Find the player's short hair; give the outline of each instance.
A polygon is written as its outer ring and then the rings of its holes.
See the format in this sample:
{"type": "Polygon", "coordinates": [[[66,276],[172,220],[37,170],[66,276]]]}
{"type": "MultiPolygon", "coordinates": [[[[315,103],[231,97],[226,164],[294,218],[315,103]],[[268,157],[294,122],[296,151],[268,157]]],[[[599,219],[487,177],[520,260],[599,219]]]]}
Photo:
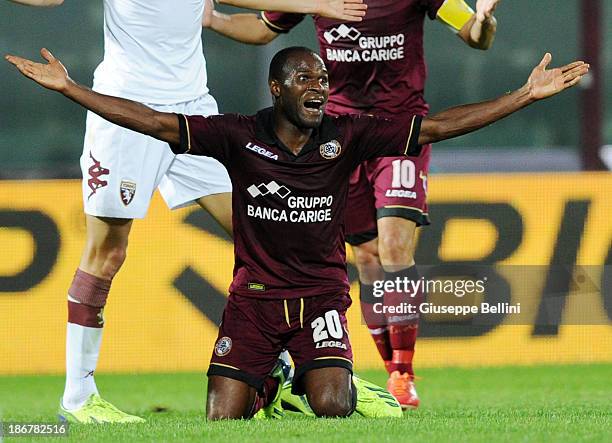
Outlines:
{"type": "Polygon", "coordinates": [[[309,48],[300,46],[295,46],[291,47],[285,48],[277,52],[273,57],[270,63],[268,81],[275,80],[284,81],[288,73],[286,68],[288,67],[288,61],[294,54],[310,54],[314,55],[318,58],[319,57],[317,53],[309,48]]]}

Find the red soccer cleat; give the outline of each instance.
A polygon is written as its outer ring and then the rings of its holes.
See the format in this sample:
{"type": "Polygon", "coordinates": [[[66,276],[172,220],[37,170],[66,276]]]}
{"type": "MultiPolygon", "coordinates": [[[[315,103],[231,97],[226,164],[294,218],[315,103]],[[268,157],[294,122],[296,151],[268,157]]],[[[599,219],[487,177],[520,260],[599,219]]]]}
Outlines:
{"type": "Polygon", "coordinates": [[[410,409],[414,409],[418,408],[420,402],[415,386],[413,378],[407,373],[400,374],[400,371],[393,371],[390,376],[387,382],[387,389],[399,402],[403,410],[410,409]]]}

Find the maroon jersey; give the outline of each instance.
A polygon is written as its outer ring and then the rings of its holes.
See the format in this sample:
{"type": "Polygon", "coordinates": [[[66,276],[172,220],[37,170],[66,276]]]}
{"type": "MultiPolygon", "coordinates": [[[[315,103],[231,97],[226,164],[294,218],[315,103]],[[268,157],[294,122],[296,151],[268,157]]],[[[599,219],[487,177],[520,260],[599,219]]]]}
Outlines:
{"type": "Polygon", "coordinates": [[[276,136],[272,124],[272,109],[268,108],[252,116],[229,114],[209,117],[195,116],[179,116],[181,135],[180,145],[172,147],[173,152],[210,156],[220,161],[227,169],[233,185],[232,199],[235,264],[230,292],[244,296],[274,298],[293,298],[332,294],[347,294],[349,287],[346,266],[344,236],[344,218],[350,173],[362,161],[381,156],[418,155],[420,148],[418,142],[421,120],[418,116],[393,120],[382,119],[369,116],[324,116],[322,123],[298,155],[294,155],[276,136]]]}
{"type": "MultiPolygon", "coordinates": [[[[424,99],[424,89],[426,74],[423,45],[424,16],[434,19],[444,0],[367,0],[368,10],[362,22],[346,23],[316,16],[314,18],[321,54],[329,72],[330,82],[330,94],[327,112],[336,115],[347,113],[372,113],[383,116],[392,116],[400,114],[427,114],[428,107],[424,99]]],[[[263,12],[262,19],[274,32],[287,32],[303,20],[304,15],[272,12],[263,12]]]]}

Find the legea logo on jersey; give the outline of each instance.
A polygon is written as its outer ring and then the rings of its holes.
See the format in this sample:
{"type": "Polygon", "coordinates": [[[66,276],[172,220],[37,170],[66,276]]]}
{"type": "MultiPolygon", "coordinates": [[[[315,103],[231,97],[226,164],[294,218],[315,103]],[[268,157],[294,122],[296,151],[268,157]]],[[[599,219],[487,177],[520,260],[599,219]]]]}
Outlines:
{"type": "Polygon", "coordinates": [[[343,38],[347,38],[353,41],[357,40],[361,34],[361,32],[353,27],[350,27],[342,23],[341,25],[328,31],[324,32],[324,37],[329,44],[330,44],[343,38]]]}
{"type": "Polygon", "coordinates": [[[250,150],[268,158],[270,158],[274,160],[278,160],[278,155],[271,152],[266,149],[255,144],[250,142],[248,142],[245,146],[246,149],[250,150]]]}
{"type": "Polygon", "coordinates": [[[247,190],[252,197],[255,198],[259,196],[264,196],[269,194],[278,195],[283,199],[288,196],[291,192],[288,188],[283,185],[278,185],[275,181],[271,181],[267,184],[263,183],[258,185],[251,185],[247,190]]]}

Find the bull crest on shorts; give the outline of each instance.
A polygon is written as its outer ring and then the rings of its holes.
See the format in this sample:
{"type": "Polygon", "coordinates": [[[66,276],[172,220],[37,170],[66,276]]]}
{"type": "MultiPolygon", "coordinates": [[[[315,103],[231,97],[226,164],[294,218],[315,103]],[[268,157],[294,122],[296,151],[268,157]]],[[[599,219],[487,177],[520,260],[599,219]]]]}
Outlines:
{"type": "Polygon", "coordinates": [[[137,183],[125,180],[122,180],[120,184],[120,196],[122,201],[125,206],[129,205],[132,201],[135,195],[136,189],[136,184],[137,183]]]}
{"type": "Polygon", "coordinates": [[[225,336],[219,339],[218,339],[215,345],[214,351],[217,356],[222,357],[228,354],[231,350],[232,346],[232,341],[230,337],[225,336]]]}
{"type": "Polygon", "coordinates": [[[340,143],[336,140],[332,140],[320,145],[320,153],[323,158],[328,159],[334,159],[339,155],[341,151],[341,147],[340,143]]]}

